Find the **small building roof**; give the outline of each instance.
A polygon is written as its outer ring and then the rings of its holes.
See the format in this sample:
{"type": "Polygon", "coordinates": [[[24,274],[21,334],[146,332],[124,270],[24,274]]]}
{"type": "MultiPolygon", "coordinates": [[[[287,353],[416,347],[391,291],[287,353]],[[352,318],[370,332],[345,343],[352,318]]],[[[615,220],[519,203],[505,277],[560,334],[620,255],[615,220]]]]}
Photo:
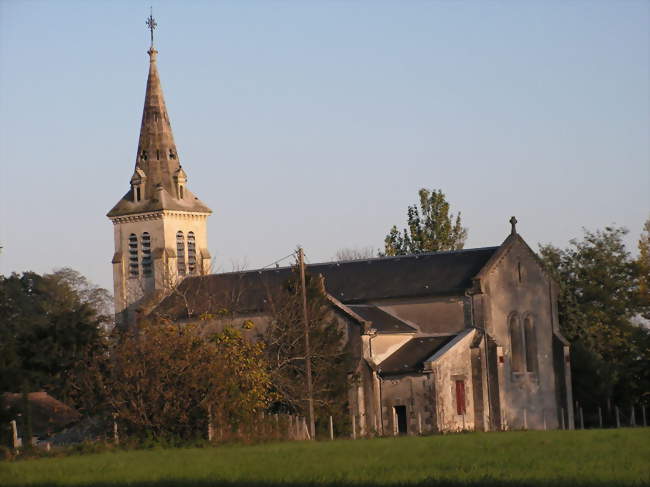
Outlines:
{"type": "MultiPolygon", "coordinates": [[[[46,437],[81,419],[81,414],[74,409],[59,401],[51,396],[45,391],[28,393],[28,401],[31,409],[33,434],[39,437],[46,437]]],[[[21,411],[23,407],[23,395],[20,393],[3,393],[3,399],[6,407],[14,410],[21,411]]]]}
{"type": "Polygon", "coordinates": [[[423,367],[423,362],[433,355],[448,343],[455,338],[456,335],[445,335],[443,336],[425,337],[413,338],[379,364],[379,372],[383,375],[396,375],[408,373],[421,372],[423,367]]]}

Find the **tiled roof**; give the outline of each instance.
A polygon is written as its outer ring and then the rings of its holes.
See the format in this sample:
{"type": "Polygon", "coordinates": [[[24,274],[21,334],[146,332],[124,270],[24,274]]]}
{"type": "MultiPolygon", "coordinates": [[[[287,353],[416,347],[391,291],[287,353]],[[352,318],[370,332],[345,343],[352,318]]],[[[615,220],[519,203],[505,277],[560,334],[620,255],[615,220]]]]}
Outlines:
{"type": "MultiPolygon", "coordinates": [[[[28,393],[28,399],[31,409],[33,434],[40,437],[45,437],[54,432],[61,430],[66,426],[79,420],[81,416],[76,410],[57,400],[45,392],[36,392],[28,393]]],[[[19,411],[23,406],[23,395],[20,393],[4,393],[3,397],[6,407],[19,411]]]]}

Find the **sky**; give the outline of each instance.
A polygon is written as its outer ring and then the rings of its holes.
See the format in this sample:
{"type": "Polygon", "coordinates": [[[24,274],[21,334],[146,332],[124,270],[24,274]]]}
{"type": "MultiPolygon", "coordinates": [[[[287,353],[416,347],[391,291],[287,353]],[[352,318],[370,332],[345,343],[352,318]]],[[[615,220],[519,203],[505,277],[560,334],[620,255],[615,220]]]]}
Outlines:
{"type": "Polygon", "coordinates": [[[338,249],[370,246],[379,249],[391,225],[405,226],[407,206],[416,202],[418,188],[441,189],[470,232],[465,248],[499,245],[510,231],[509,218],[516,214],[519,232],[535,250],[540,242],[565,247],[585,229],[595,230],[613,224],[630,229],[626,242],[633,253],[644,222],[650,215],[650,2],[644,1],[315,1],[34,1],[0,0],[0,246],[0,274],[30,270],[42,273],[69,266],[112,291],[113,228],[105,215],[128,189],[135,161],[148,64],[149,33],[145,25],[150,3],[159,26],[155,33],[160,76],[180,158],[188,177],[188,187],[215,212],[209,219],[209,247],[216,271],[263,267],[303,245],[309,262],[331,261],[338,249]]]}

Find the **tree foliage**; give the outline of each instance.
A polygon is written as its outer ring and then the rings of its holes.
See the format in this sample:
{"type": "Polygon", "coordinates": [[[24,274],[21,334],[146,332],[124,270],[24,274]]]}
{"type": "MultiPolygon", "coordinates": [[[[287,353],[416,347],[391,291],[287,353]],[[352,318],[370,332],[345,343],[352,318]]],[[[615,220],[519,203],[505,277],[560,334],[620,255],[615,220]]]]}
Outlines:
{"type": "Polygon", "coordinates": [[[650,399],[647,395],[650,391],[650,335],[647,329],[638,325],[635,321],[639,314],[648,310],[641,297],[641,279],[638,263],[633,260],[622,241],[627,229],[607,227],[595,232],[586,231],[582,240],[571,240],[569,249],[561,249],[549,245],[541,246],[540,251],[547,267],[559,283],[559,313],[562,332],[573,345],[572,360],[573,381],[576,399],[584,403],[594,404],[610,399],[627,403],[650,399]]]}
{"type": "Polygon", "coordinates": [[[8,277],[0,276],[0,391],[20,391],[24,386],[32,390],[43,389],[55,397],[77,407],[83,406],[83,394],[77,386],[74,372],[88,356],[103,352],[105,345],[104,328],[111,320],[102,304],[109,295],[106,291],[91,285],[87,280],[71,269],[64,269],[51,274],[41,275],[28,271],[21,275],[13,274],[8,277]]]}
{"type": "Polygon", "coordinates": [[[248,421],[268,403],[269,378],[261,344],[254,344],[243,338],[239,330],[227,328],[221,333],[206,337],[200,335],[200,327],[193,325],[180,326],[158,321],[142,323],[123,334],[114,344],[100,374],[107,392],[107,402],[131,435],[186,439],[205,437],[210,416],[214,425],[225,428],[231,428],[248,421]]]}
{"type": "Polygon", "coordinates": [[[372,258],[376,256],[375,251],[372,246],[360,247],[352,247],[342,248],[337,251],[335,257],[335,261],[342,261],[363,260],[372,258]]]}
{"type": "Polygon", "coordinates": [[[642,315],[646,320],[650,320],[650,218],[648,218],[645,223],[643,229],[638,245],[639,255],[637,262],[639,270],[639,298],[644,308],[642,315]]]}
{"type": "Polygon", "coordinates": [[[459,250],[463,248],[467,235],[467,229],[462,226],[460,212],[455,216],[450,213],[450,207],[442,190],[430,190],[423,188],[419,190],[419,207],[415,205],[409,206],[407,212],[407,227],[401,233],[396,226],[393,226],[384,241],[385,245],[384,255],[391,256],[453,250],[459,250]]]}
{"type": "MultiPolygon", "coordinates": [[[[342,430],[347,420],[348,375],[352,368],[352,359],[350,351],[345,345],[345,333],[335,316],[325,294],[320,277],[306,273],[307,300],[315,415],[318,427],[324,428],[330,415],[334,417],[337,429],[342,430]]],[[[261,338],[265,344],[265,353],[270,369],[272,383],[276,397],[274,408],[306,416],[307,406],[305,341],[301,287],[298,270],[294,267],[294,274],[279,293],[271,297],[271,321],[261,338]]]]}

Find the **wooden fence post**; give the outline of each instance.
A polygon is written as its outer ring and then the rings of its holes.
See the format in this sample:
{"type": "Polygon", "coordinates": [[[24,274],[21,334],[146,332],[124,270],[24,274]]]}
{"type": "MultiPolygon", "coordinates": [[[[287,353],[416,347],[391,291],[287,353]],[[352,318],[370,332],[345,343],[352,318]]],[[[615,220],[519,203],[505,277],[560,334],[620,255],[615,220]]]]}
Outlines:
{"type": "Polygon", "coordinates": [[[564,430],[565,428],[565,421],[564,412],[564,408],[561,408],[560,425],[561,429],[564,430]]]}
{"type": "Polygon", "coordinates": [[[582,406],[579,410],[580,424],[580,428],[584,430],[585,429],[584,424],[584,419],[582,406]]]}
{"type": "Polygon", "coordinates": [[[17,429],[16,422],[15,420],[11,420],[10,422],[12,438],[12,447],[15,451],[19,447],[18,440],[17,429]]]}
{"type": "Polygon", "coordinates": [[[118,425],[116,419],[117,418],[117,414],[113,412],[112,418],[113,416],[113,435],[114,443],[119,446],[119,442],[118,425]]]}
{"type": "Polygon", "coordinates": [[[618,406],[615,406],[615,414],[616,424],[616,428],[620,428],[620,417],[619,410],[618,406]]]}
{"type": "Polygon", "coordinates": [[[525,407],[523,410],[523,429],[526,430],[528,429],[527,414],[527,410],[525,407]]]}
{"type": "Polygon", "coordinates": [[[636,426],[635,409],[634,405],[631,405],[630,425],[631,427],[635,427],[636,426]]]}
{"type": "Polygon", "coordinates": [[[212,408],[210,405],[208,408],[208,421],[207,430],[208,442],[212,442],[213,438],[213,434],[212,413],[212,408]]]}
{"type": "Polygon", "coordinates": [[[642,408],[642,421],[643,427],[647,427],[646,416],[645,405],[643,405],[642,408]]]}
{"type": "Polygon", "coordinates": [[[356,440],[356,417],[353,413],[352,418],[352,439],[356,440]]]}
{"type": "Polygon", "coordinates": [[[333,419],[331,415],[329,417],[329,426],[330,440],[334,440],[333,420],[333,419]]]}
{"type": "Polygon", "coordinates": [[[418,411],[418,434],[421,435],[422,435],[422,420],[421,413],[422,412],[418,411]]]}
{"type": "Polygon", "coordinates": [[[598,408],[599,427],[600,428],[602,429],[603,428],[603,424],[602,411],[600,405],[598,408]]]}

